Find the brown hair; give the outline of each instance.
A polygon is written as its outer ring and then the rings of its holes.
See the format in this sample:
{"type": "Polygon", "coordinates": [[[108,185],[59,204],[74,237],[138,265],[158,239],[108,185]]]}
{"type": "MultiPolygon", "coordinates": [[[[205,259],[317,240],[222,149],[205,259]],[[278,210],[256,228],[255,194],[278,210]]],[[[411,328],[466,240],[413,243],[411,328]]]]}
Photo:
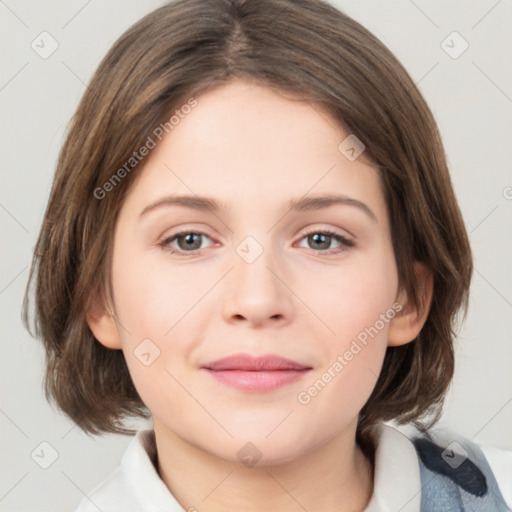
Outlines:
{"type": "Polygon", "coordinates": [[[146,141],[148,136],[185,99],[219,86],[237,77],[322,105],[350,133],[355,134],[366,146],[364,155],[378,167],[390,217],[393,244],[401,287],[419,303],[412,263],[422,261],[433,273],[434,293],[427,321],[415,342],[387,349],[383,369],[373,392],[360,414],[358,432],[360,436],[375,422],[394,419],[402,423],[430,416],[432,424],[437,419],[454,370],[453,342],[457,313],[466,310],[472,263],[469,242],[451,184],[442,143],[433,116],[413,81],[392,53],[365,28],[323,0],[268,0],[261,2],[246,0],[177,0],[150,13],[123,34],[100,63],[77,109],[59,157],[53,186],[36,246],[23,306],[24,322],[28,329],[28,290],[35,276],[35,333],[45,344],[47,368],[45,379],[45,394],[87,433],[113,432],[131,434],[122,421],[128,416],[149,416],[133,384],[122,351],[109,349],[96,341],[84,317],[94,295],[112,298],[110,275],[114,228],[122,202],[139,169],[129,169],[101,199],[97,193],[146,141]]]}

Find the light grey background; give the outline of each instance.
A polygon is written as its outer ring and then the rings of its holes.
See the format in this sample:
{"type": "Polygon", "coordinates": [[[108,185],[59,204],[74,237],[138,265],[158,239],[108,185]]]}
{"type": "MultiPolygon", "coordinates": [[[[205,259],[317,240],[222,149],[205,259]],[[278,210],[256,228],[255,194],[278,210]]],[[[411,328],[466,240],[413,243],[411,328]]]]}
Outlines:
{"type": "MultiPolygon", "coordinates": [[[[21,325],[20,309],[32,252],[50,190],[57,157],[68,121],[100,60],[118,36],[135,21],[164,2],[153,0],[140,1],[112,0],[0,1],[2,59],[0,83],[2,171],[0,192],[1,252],[0,303],[2,336],[0,366],[1,400],[0,404],[1,454],[0,511],[73,511],[83,496],[115,469],[130,439],[122,436],[88,437],[45,402],[41,387],[45,358],[40,342],[32,339],[21,325]],[[56,51],[44,60],[30,45],[42,44],[40,34],[45,30],[59,43],[56,51]],[[50,462],[51,452],[44,441],[54,448],[59,456],[47,470],[35,463],[50,462]]],[[[377,35],[396,54],[419,85],[440,126],[456,190],[474,250],[475,270],[469,314],[458,340],[456,375],[448,398],[442,424],[482,443],[512,448],[512,337],[512,236],[512,34],[512,0],[444,1],[420,0],[340,0],[335,3],[377,35]],[[470,46],[457,58],[450,57],[463,49],[464,41],[452,32],[456,30],[470,46]]],[[[52,41],[45,39],[46,51],[52,41]]]]}

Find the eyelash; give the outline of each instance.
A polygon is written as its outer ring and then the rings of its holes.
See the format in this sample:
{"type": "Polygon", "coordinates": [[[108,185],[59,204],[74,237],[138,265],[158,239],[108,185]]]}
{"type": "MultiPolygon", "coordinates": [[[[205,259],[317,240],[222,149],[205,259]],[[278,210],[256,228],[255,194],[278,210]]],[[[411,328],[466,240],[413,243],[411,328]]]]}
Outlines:
{"type": "MultiPolygon", "coordinates": [[[[336,248],[335,251],[331,250],[318,251],[312,250],[319,255],[326,255],[339,254],[354,246],[354,242],[334,231],[327,229],[323,230],[311,230],[303,234],[300,240],[301,240],[313,234],[318,234],[330,236],[333,239],[341,243],[341,247],[336,248]]],[[[193,251],[188,251],[178,250],[171,248],[170,244],[175,240],[184,235],[191,234],[209,237],[206,233],[198,231],[183,231],[176,233],[157,244],[164,250],[173,254],[184,255],[197,255],[201,249],[193,251]]]]}

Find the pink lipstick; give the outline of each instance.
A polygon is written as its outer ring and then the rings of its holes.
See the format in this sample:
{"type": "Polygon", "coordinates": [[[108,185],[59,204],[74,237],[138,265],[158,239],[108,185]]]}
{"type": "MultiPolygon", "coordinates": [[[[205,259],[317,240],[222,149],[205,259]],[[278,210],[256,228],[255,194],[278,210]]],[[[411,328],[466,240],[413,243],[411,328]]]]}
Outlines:
{"type": "Polygon", "coordinates": [[[260,392],[271,391],[298,380],[304,376],[312,368],[295,361],[274,355],[268,355],[257,357],[244,354],[239,354],[204,364],[201,368],[205,370],[215,379],[229,386],[247,391],[260,392]]]}

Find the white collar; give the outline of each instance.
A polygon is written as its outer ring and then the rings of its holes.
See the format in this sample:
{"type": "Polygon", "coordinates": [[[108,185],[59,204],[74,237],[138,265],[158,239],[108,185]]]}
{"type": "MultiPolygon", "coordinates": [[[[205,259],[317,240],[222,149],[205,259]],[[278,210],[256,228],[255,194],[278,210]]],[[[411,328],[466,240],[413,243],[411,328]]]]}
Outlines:
{"type": "MultiPolygon", "coordinates": [[[[130,442],[116,471],[84,497],[76,512],[85,512],[101,510],[105,512],[134,512],[142,510],[146,512],[184,512],[182,508],[158,474],[156,467],[156,447],[153,429],[139,430],[130,442]]],[[[364,512],[420,512],[421,492],[419,464],[414,446],[407,437],[395,428],[384,424],[378,424],[372,431],[376,446],[374,480],[374,490],[370,501],[364,512]]]]}
{"type": "Polygon", "coordinates": [[[156,447],[154,434],[154,430],[150,429],[146,430],[139,430],[130,443],[121,461],[121,470],[137,500],[137,504],[144,507],[143,510],[149,512],[161,512],[164,510],[170,512],[182,512],[183,510],[159,475],[156,468],[156,447]]]}
{"type": "Polygon", "coordinates": [[[376,444],[374,476],[374,487],[372,496],[364,512],[420,512],[421,502],[421,483],[418,457],[413,444],[404,434],[392,426],[384,424],[380,424],[373,427],[372,431],[376,444]]]}

